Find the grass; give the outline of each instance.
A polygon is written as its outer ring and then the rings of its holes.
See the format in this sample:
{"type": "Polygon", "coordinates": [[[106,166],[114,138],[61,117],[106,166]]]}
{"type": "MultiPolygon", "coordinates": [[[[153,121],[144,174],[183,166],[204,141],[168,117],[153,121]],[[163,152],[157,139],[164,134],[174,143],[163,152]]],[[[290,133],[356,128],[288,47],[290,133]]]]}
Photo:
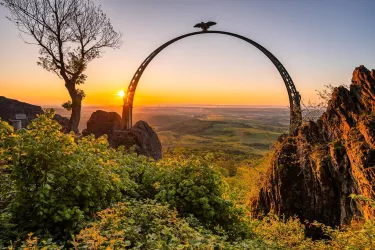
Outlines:
{"type": "Polygon", "coordinates": [[[266,126],[262,129],[257,120],[256,125],[254,125],[247,120],[231,120],[230,117],[223,117],[222,115],[220,120],[214,120],[212,115],[209,120],[197,119],[192,119],[174,122],[164,126],[156,127],[157,132],[164,148],[168,148],[185,147],[210,150],[214,152],[215,150],[234,149],[242,152],[255,154],[263,156],[269,152],[272,145],[281,134],[281,132],[275,132],[278,130],[283,131],[283,127],[274,127],[270,129],[266,126]]]}

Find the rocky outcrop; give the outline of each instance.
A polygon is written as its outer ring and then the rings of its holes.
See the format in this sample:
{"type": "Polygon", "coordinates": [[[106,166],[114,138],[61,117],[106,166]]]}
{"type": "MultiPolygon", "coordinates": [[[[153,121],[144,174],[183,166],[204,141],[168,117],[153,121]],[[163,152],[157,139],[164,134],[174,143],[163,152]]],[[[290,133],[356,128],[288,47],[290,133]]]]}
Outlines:
{"type": "Polygon", "coordinates": [[[5,98],[7,97],[0,96],[0,118],[3,120],[8,121],[17,120],[21,120],[22,126],[23,127],[25,127],[30,124],[31,120],[36,118],[37,115],[42,114],[44,113],[43,109],[39,106],[33,105],[23,102],[18,101],[13,99],[5,98]]]}
{"type": "Polygon", "coordinates": [[[69,132],[70,122],[70,120],[69,119],[58,114],[55,114],[53,118],[53,119],[59,123],[62,127],[61,131],[65,133],[69,132]]]}
{"type": "Polygon", "coordinates": [[[159,139],[157,135],[153,129],[144,121],[138,121],[131,129],[127,130],[119,130],[115,131],[112,141],[113,146],[116,147],[120,146],[124,146],[128,148],[135,146],[135,151],[139,154],[147,156],[158,160],[162,158],[162,147],[159,139]]]}
{"type": "Polygon", "coordinates": [[[372,216],[374,211],[364,203],[349,198],[350,194],[359,194],[369,198],[374,197],[375,141],[375,70],[370,71],[362,65],[354,70],[350,90],[340,86],[334,90],[326,111],[317,122],[304,123],[293,136],[281,136],[275,146],[275,151],[265,180],[259,194],[254,203],[254,214],[258,215],[272,211],[279,215],[293,216],[297,215],[302,221],[318,221],[331,226],[335,226],[349,223],[355,216],[368,217],[372,216]]]}
{"type": "Polygon", "coordinates": [[[108,141],[111,146],[115,148],[123,146],[128,149],[134,147],[136,153],[140,155],[144,155],[158,160],[162,158],[162,147],[159,138],[155,132],[146,122],[142,121],[137,122],[130,130],[123,130],[121,117],[116,112],[107,112],[99,110],[92,114],[87,123],[87,129],[83,131],[83,135],[94,134],[96,138],[97,138],[103,135],[107,135],[108,141]]]}
{"type": "MultiPolygon", "coordinates": [[[[20,120],[23,128],[26,128],[31,122],[34,119],[39,115],[44,113],[43,109],[39,106],[34,105],[0,96],[0,118],[3,120],[11,123],[14,120],[20,120]]],[[[56,114],[53,119],[57,121],[62,127],[62,131],[67,132],[69,127],[69,119],[60,115],[56,114]]]]}
{"type": "Polygon", "coordinates": [[[83,134],[94,134],[96,138],[97,138],[105,134],[111,139],[114,132],[114,131],[122,128],[122,123],[120,115],[115,112],[108,112],[100,110],[97,110],[92,114],[90,118],[87,122],[87,129],[83,131],[83,134]]]}

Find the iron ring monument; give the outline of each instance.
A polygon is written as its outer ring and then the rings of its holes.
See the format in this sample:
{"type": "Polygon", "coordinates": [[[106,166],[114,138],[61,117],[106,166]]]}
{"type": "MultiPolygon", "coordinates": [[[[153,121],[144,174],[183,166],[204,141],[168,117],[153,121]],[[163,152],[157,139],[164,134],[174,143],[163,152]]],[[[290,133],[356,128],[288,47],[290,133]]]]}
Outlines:
{"type": "Polygon", "coordinates": [[[234,33],[223,31],[209,31],[208,28],[216,23],[212,22],[204,23],[203,22],[194,26],[196,27],[202,28],[202,31],[189,33],[175,38],[163,44],[149,55],[138,68],[133,77],[127,89],[124,99],[122,118],[123,124],[125,129],[130,129],[132,126],[132,122],[133,102],[136,90],[140,79],[143,73],[149,64],[160,52],[173,43],[185,38],[192,36],[199,35],[220,34],[238,38],[252,45],[257,48],[266,55],[278,70],[283,80],[286,87],[289,99],[290,117],[290,132],[293,132],[295,128],[301,125],[302,120],[301,107],[300,103],[301,97],[294,84],[292,79],[286,69],[276,57],[272,53],[262,46],[249,38],[234,33]]]}

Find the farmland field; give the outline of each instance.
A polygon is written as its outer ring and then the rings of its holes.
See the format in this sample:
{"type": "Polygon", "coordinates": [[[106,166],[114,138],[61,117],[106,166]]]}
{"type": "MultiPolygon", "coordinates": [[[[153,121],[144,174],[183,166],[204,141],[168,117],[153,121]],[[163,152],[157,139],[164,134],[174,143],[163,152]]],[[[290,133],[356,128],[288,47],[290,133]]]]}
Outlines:
{"type": "MultiPolygon", "coordinates": [[[[268,152],[275,141],[281,134],[287,132],[289,120],[289,113],[287,108],[265,107],[220,107],[143,107],[135,108],[134,113],[134,123],[139,120],[143,120],[149,123],[157,133],[162,143],[164,152],[170,152],[176,149],[189,148],[189,150],[196,150],[208,152],[215,152],[219,151],[243,154],[247,154],[263,156],[268,152]]],[[[80,127],[81,130],[86,127],[86,123],[92,113],[99,109],[114,112],[121,113],[121,108],[117,107],[85,107],[83,111],[80,127]]],[[[58,109],[57,112],[66,115],[63,110],[58,109]]]]}

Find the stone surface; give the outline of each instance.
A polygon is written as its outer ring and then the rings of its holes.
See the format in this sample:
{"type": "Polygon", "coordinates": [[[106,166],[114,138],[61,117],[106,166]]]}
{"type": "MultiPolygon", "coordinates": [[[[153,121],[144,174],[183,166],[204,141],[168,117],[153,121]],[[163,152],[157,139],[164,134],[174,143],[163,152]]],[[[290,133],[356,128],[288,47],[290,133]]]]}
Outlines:
{"type": "Polygon", "coordinates": [[[62,132],[67,133],[69,131],[69,127],[70,121],[69,119],[58,114],[55,114],[53,119],[59,123],[62,127],[62,132]]]}
{"type": "Polygon", "coordinates": [[[128,148],[134,145],[135,147],[135,151],[139,154],[154,158],[156,160],[162,159],[162,147],[159,139],[157,135],[153,129],[144,121],[138,121],[131,129],[127,130],[121,130],[115,131],[112,141],[114,148],[122,145],[128,148]]]}
{"type": "Polygon", "coordinates": [[[109,136],[107,137],[112,137],[113,132],[117,129],[121,129],[121,125],[122,123],[120,115],[119,115],[115,112],[108,112],[100,110],[97,110],[92,114],[90,118],[87,122],[87,129],[82,133],[87,134],[87,133],[91,134],[94,134],[96,138],[97,138],[105,134],[109,136]]]}
{"type": "MultiPolygon", "coordinates": [[[[39,115],[44,113],[43,109],[39,106],[30,104],[16,100],[7,98],[0,95],[0,118],[5,121],[11,122],[13,120],[17,120],[17,116],[21,114],[26,115],[26,119],[21,119],[22,127],[25,128],[29,125],[31,121],[39,115]]],[[[59,122],[62,127],[62,131],[67,132],[69,127],[69,119],[60,115],[55,114],[54,119],[59,122]]]]}
{"type": "Polygon", "coordinates": [[[25,127],[30,124],[31,120],[35,118],[39,114],[43,114],[44,112],[40,106],[33,105],[4,97],[0,95],[0,118],[3,120],[7,121],[16,120],[16,114],[25,114],[27,119],[22,119],[22,127],[25,127]]]}
{"type": "Polygon", "coordinates": [[[162,147],[159,138],[155,132],[146,122],[142,121],[137,122],[131,129],[127,130],[120,129],[122,123],[121,118],[116,112],[107,112],[98,110],[92,114],[87,123],[87,129],[83,131],[83,135],[94,134],[96,138],[97,138],[103,135],[107,135],[109,144],[113,147],[116,148],[120,146],[124,146],[128,149],[134,147],[137,154],[153,158],[156,160],[162,159],[162,147]]]}
{"type": "Polygon", "coordinates": [[[275,152],[271,161],[271,165],[259,194],[254,201],[253,211],[254,215],[261,215],[272,211],[279,215],[293,216],[297,215],[302,221],[307,220],[311,222],[315,220],[331,226],[336,226],[349,223],[355,215],[369,217],[373,215],[373,210],[361,202],[352,200],[348,195],[359,194],[370,198],[374,198],[375,137],[375,115],[375,73],[362,66],[354,70],[350,91],[342,86],[335,89],[326,111],[317,122],[304,123],[293,136],[281,136],[275,146],[275,152]]]}

